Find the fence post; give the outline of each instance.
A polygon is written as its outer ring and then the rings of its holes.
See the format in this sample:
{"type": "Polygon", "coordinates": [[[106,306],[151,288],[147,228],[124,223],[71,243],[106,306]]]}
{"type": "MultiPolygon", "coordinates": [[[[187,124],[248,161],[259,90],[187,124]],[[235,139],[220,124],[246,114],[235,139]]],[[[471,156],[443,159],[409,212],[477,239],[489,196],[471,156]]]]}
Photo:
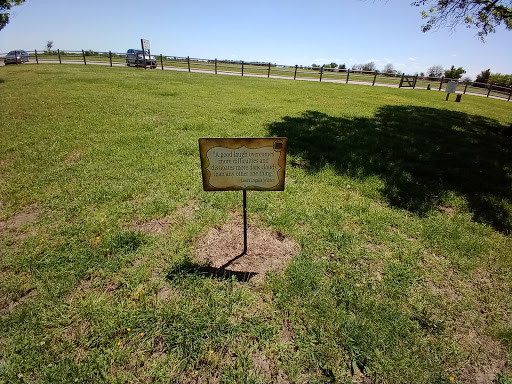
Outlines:
{"type": "Polygon", "coordinates": [[[215,74],[219,74],[217,72],[217,57],[215,60],[215,74]]]}
{"type": "Polygon", "coordinates": [[[444,81],[444,77],[445,76],[441,77],[440,85],[438,90],[441,91],[443,82],[444,81]]]}
{"type": "Polygon", "coordinates": [[[112,68],[112,54],[110,50],[109,52],[109,57],[110,65],[112,68]]]}
{"type": "Polygon", "coordinates": [[[267,78],[271,77],[270,76],[271,64],[269,61],[268,67],[268,71],[267,78]]]}
{"type": "Polygon", "coordinates": [[[404,73],[403,73],[401,77],[400,84],[399,83],[399,88],[401,88],[403,83],[404,73]]]}
{"type": "Polygon", "coordinates": [[[15,52],[15,55],[16,65],[18,65],[17,51],[13,51],[15,52]]]}
{"type": "Polygon", "coordinates": [[[161,65],[161,69],[164,70],[163,63],[163,56],[161,53],[160,57],[161,65]]]}
{"type": "Polygon", "coordinates": [[[60,51],[58,48],[58,56],[60,64],[62,64],[60,53],[60,51]]]}
{"type": "Polygon", "coordinates": [[[38,64],[38,60],[37,51],[36,49],[35,52],[36,64],[38,64]]]}
{"type": "Polygon", "coordinates": [[[298,65],[295,65],[295,66],[294,80],[296,80],[297,71],[298,65]]]}
{"type": "Polygon", "coordinates": [[[489,90],[487,96],[488,98],[491,92],[493,83],[492,85],[492,82],[489,86],[489,90]]]}
{"type": "Polygon", "coordinates": [[[190,58],[191,57],[187,56],[188,71],[189,72],[191,72],[190,63],[190,58]]]}
{"type": "Polygon", "coordinates": [[[347,70],[346,84],[348,84],[349,79],[350,69],[347,70]]]}
{"type": "Polygon", "coordinates": [[[510,101],[512,94],[512,88],[509,93],[508,100],[506,101],[510,101]]]}
{"type": "Polygon", "coordinates": [[[374,77],[372,85],[373,87],[375,84],[377,75],[377,71],[375,71],[374,77]]]}
{"type": "Polygon", "coordinates": [[[414,90],[417,82],[418,76],[419,75],[415,75],[414,81],[413,84],[413,88],[414,90]]]}
{"type": "Polygon", "coordinates": [[[86,60],[84,51],[82,48],[82,53],[83,57],[84,65],[86,65],[86,60]]]}
{"type": "Polygon", "coordinates": [[[469,81],[467,79],[466,83],[463,93],[464,94],[466,94],[466,92],[468,85],[469,81]]]}
{"type": "Polygon", "coordinates": [[[323,71],[324,66],[322,65],[320,69],[320,80],[319,78],[320,82],[322,81],[323,71]]]}
{"type": "Polygon", "coordinates": [[[241,76],[244,76],[244,61],[241,61],[241,76]]]}

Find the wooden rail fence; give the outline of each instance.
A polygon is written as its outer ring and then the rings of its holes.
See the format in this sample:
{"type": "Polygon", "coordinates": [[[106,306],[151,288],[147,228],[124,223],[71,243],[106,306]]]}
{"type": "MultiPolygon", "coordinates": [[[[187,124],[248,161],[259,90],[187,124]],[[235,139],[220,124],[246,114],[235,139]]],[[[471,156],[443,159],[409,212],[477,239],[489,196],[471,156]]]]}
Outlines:
{"type": "MultiPolygon", "coordinates": [[[[156,57],[160,63],[161,70],[172,69],[193,72],[205,72],[249,76],[267,77],[305,80],[322,82],[355,83],[403,88],[422,89],[442,91],[449,82],[456,81],[461,88],[458,92],[464,94],[474,94],[503,99],[510,101],[512,97],[512,87],[504,87],[493,84],[472,82],[468,81],[462,82],[456,79],[424,77],[420,77],[418,74],[412,75],[392,73],[381,73],[377,71],[361,71],[324,67],[287,66],[263,62],[251,62],[213,59],[205,59],[164,55],[162,54],[156,57]]],[[[86,50],[75,51],[58,49],[54,51],[27,51],[30,58],[34,59],[36,64],[43,62],[74,63],[93,64],[101,64],[113,66],[125,66],[125,53],[97,52],[86,50]]],[[[6,57],[6,53],[0,54],[0,58],[6,57]]]]}

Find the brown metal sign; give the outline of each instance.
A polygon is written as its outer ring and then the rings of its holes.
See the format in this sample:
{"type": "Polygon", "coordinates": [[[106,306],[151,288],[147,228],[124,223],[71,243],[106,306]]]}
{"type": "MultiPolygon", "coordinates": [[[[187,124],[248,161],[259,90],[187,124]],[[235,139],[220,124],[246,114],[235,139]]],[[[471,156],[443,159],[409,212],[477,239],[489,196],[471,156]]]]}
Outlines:
{"type": "Polygon", "coordinates": [[[199,145],[204,191],[247,190],[270,191],[284,191],[287,142],[287,138],[200,138],[199,145]]]}

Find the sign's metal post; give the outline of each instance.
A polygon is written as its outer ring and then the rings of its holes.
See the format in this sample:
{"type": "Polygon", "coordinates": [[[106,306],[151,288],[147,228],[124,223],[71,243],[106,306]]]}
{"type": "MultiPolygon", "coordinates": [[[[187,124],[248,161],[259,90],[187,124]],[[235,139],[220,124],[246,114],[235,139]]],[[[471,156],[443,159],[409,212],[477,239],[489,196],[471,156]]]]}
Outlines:
{"type": "Polygon", "coordinates": [[[243,193],[243,215],[244,235],[244,245],[243,254],[247,254],[247,192],[244,188],[243,193]]]}

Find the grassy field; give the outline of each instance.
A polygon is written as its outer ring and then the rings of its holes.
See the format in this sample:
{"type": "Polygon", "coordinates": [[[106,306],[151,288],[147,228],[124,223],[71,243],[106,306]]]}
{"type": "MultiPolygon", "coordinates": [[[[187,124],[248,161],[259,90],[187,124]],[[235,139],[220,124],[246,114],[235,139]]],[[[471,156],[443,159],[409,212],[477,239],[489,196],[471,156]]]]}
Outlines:
{"type": "Polygon", "coordinates": [[[510,383],[512,379],[512,141],[499,133],[512,122],[511,103],[467,95],[461,103],[444,101],[445,93],[340,84],[91,66],[41,64],[0,67],[0,382],[9,383],[427,383],[510,383]],[[241,216],[241,192],[202,192],[197,138],[288,136],[287,183],[285,192],[248,192],[249,223],[295,240],[301,249],[283,273],[269,273],[261,283],[209,276],[194,258],[194,246],[213,228],[241,216]],[[133,224],[165,219],[169,230],[159,234],[148,233],[133,224]]]}

